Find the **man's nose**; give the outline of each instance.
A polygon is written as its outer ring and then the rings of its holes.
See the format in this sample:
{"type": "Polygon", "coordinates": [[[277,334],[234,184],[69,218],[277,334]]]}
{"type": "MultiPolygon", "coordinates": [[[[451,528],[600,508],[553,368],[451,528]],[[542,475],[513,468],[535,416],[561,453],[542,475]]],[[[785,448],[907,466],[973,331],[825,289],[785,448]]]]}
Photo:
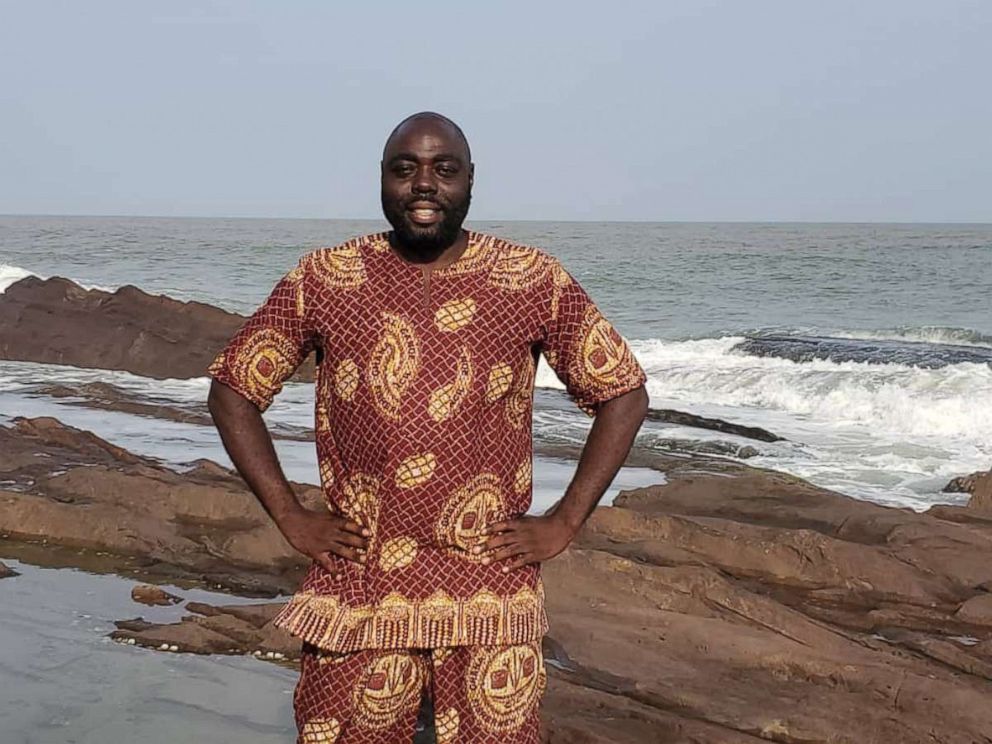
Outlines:
{"type": "Polygon", "coordinates": [[[433,168],[429,166],[423,166],[417,170],[416,176],[412,185],[413,190],[418,193],[434,193],[437,189],[437,185],[434,176],[433,168]]]}

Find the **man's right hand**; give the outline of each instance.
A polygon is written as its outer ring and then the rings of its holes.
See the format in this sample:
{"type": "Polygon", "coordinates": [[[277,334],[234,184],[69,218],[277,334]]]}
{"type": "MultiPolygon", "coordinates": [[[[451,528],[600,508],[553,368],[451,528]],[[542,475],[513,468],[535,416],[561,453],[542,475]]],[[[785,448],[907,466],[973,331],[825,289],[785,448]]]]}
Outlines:
{"type": "Polygon", "coordinates": [[[370,531],[350,519],[327,512],[316,512],[301,508],[292,512],[286,517],[279,521],[279,528],[289,543],[298,551],[316,561],[330,574],[335,575],[336,571],[331,554],[362,564],[366,561],[367,544],[370,531]]]}

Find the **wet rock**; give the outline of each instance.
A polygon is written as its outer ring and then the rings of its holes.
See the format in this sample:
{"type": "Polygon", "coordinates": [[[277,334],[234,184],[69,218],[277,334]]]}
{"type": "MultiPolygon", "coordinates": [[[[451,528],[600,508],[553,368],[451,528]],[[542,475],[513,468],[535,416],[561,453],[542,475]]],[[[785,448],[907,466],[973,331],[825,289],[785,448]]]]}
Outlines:
{"type": "Polygon", "coordinates": [[[19,574],[2,562],[0,562],[0,579],[15,576],[19,574]]]}
{"type": "Polygon", "coordinates": [[[132,588],[131,595],[132,600],[136,602],[152,606],[168,606],[180,603],[182,599],[154,585],[141,584],[132,588]]]}
{"type": "Polygon", "coordinates": [[[983,471],[979,471],[966,476],[960,476],[953,479],[943,488],[943,492],[948,493],[973,493],[976,481],[982,476],[987,474],[983,471]]]}
{"type": "MultiPolygon", "coordinates": [[[[213,463],[199,462],[188,472],[178,473],[152,459],[135,456],[89,433],[64,425],[52,418],[17,419],[13,427],[0,427],[0,479],[8,483],[0,493],[0,533],[21,541],[47,541],[64,546],[99,550],[131,559],[141,558],[146,572],[172,578],[178,575],[256,595],[269,596],[293,590],[301,578],[307,561],[287,544],[239,476],[213,463]]],[[[297,484],[298,495],[310,508],[322,508],[319,488],[297,484]]]]}
{"type": "Polygon", "coordinates": [[[975,479],[971,496],[967,508],[972,511],[978,512],[992,517],[992,471],[978,475],[975,479]]]}
{"type": "MultiPolygon", "coordinates": [[[[203,376],[210,362],[245,320],[242,316],[200,302],[181,302],[165,296],[154,296],[130,285],[113,292],[85,289],[67,279],[27,277],[11,285],[0,297],[0,359],[70,365],[79,367],[123,370],[154,378],[186,378],[203,376]]],[[[309,363],[299,371],[297,379],[313,379],[313,364],[309,363]]]]}
{"type": "Polygon", "coordinates": [[[650,409],[647,414],[646,420],[717,431],[765,442],[785,441],[781,437],[761,428],[742,425],[724,421],[719,419],[708,418],[689,413],[674,410],[662,409],[650,409]]]}
{"type": "MultiPolygon", "coordinates": [[[[634,461],[666,472],[666,485],[623,492],[612,507],[598,508],[571,547],[544,567],[551,631],[544,645],[551,678],[544,714],[547,742],[691,741],[704,744],[735,742],[932,742],[934,730],[946,744],[973,744],[992,732],[992,594],[992,520],[967,507],[947,507],[922,514],[853,500],[779,473],[751,468],[739,462],[671,457],[641,451],[634,461]]],[[[0,532],[139,556],[201,581],[226,576],[228,586],[292,590],[304,562],[292,553],[236,476],[207,461],[182,474],[112,447],[96,437],[48,420],[18,420],[13,427],[0,427],[0,479],[14,483],[0,494],[0,532]]],[[[298,642],[270,625],[280,603],[216,606],[189,602],[187,618],[167,625],[124,620],[114,634],[115,640],[169,652],[247,654],[282,663],[298,656],[298,642]]],[[[317,504],[317,489],[299,489],[303,497],[317,504]]]]}

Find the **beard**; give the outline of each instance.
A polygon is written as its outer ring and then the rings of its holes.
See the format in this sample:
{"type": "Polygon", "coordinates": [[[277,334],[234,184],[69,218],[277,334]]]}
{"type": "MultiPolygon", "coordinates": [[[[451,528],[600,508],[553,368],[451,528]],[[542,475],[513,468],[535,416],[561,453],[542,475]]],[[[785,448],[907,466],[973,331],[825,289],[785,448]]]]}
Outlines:
{"type": "Polygon", "coordinates": [[[407,200],[387,200],[384,193],[381,198],[383,213],[393,229],[393,239],[411,254],[430,260],[438,256],[458,239],[471,202],[471,190],[457,203],[447,202],[437,198],[413,197],[407,200]],[[430,202],[440,209],[443,218],[436,223],[426,226],[418,225],[410,220],[406,207],[416,202],[430,202]]]}

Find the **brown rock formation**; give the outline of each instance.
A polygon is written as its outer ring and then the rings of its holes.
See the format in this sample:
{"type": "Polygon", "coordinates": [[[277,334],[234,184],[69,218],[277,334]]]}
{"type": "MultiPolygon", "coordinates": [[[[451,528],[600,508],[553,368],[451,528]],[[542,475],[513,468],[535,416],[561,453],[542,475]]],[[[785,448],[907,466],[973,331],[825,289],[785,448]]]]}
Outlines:
{"type": "Polygon", "coordinates": [[[153,585],[141,584],[132,588],[131,597],[133,601],[152,606],[168,606],[176,604],[182,601],[181,598],[153,585]]]}
{"type": "Polygon", "coordinates": [[[17,572],[10,568],[2,562],[0,562],[0,579],[14,576],[18,575],[17,572]]]}
{"type": "MultiPolygon", "coordinates": [[[[87,290],[66,279],[28,277],[11,285],[0,297],[0,359],[74,365],[79,367],[124,370],[156,379],[201,377],[212,359],[244,321],[243,317],[203,303],[178,301],[165,296],[152,296],[133,286],[125,286],[112,293],[99,290],[87,290]]],[[[299,372],[299,379],[313,379],[312,363],[299,372]]]]}
{"type": "MultiPolygon", "coordinates": [[[[18,419],[13,427],[0,427],[0,480],[6,483],[0,491],[0,535],[23,541],[47,540],[60,545],[106,551],[122,556],[139,557],[146,572],[166,576],[182,575],[254,595],[269,596],[293,590],[302,575],[304,560],[286,542],[236,474],[205,460],[183,475],[114,446],[92,434],[69,427],[51,418],[18,419]]],[[[300,485],[297,490],[308,507],[321,508],[318,488],[300,485]]]]}

